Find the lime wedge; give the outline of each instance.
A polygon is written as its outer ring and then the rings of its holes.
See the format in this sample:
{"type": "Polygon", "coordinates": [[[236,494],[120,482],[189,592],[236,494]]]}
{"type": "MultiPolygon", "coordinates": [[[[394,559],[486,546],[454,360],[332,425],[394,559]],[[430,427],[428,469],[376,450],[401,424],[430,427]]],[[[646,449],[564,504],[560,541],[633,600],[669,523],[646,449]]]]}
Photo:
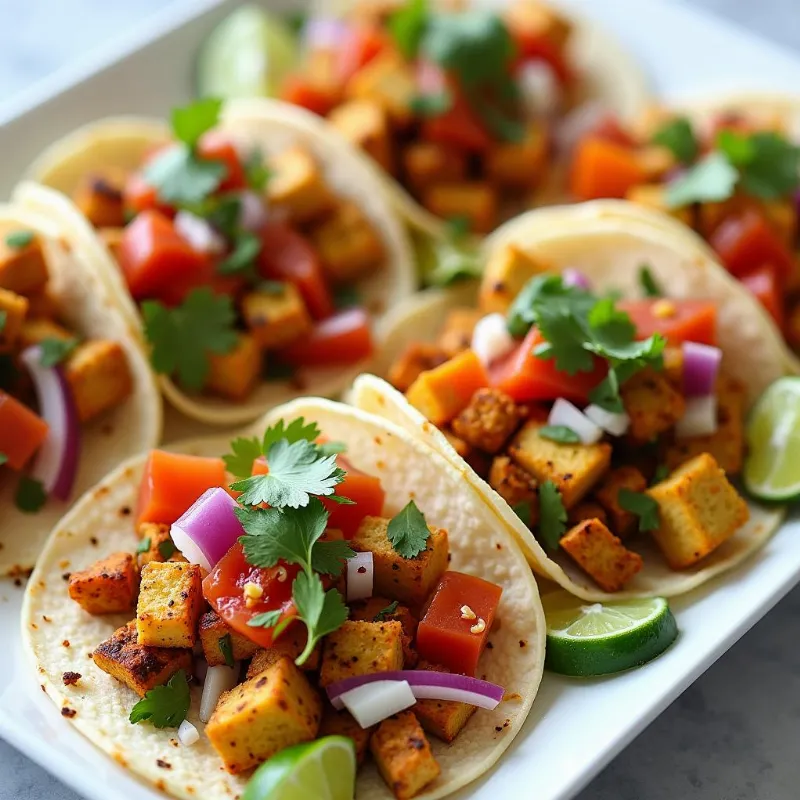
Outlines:
{"type": "Polygon", "coordinates": [[[558,591],[542,596],[547,624],[547,637],[545,667],[551,671],[566,675],[585,677],[611,674],[643,665],[660,655],[674,642],[678,634],[677,624],[665,598],[635,599],[608,604],[586,603],[566,592],[558,591]]]}
{"type": "Polygon", "coordinates": [[[745,462],[743,477],[748,492],[755,497],[770,501],[788,501],[800,498],[800,459],[796,458],[800,450],[800,377],[786,377],[773,382],[760,397],[750,415],[746,433],[748,448],[748,455],[745,462]]]}
{"type": "Polygon", "coordinates": [[[214,29],[202,46],[196,65],[196,87],[198,95],[231,98],[272,96],[276,94],[284,78],[294,68],[298,58],[298,46],[296,37],[287,23],[254,5],[244,5],[233,12],[214,29]]]}
{"type": "Polygon", "coordinates": [[[353,800],[355,789],[356,761],[354,744],[350,738],[339,736],[327,736],[305,744],[296,745],[279,752],[259,767],[248,782],[241,800],[307,800],[312,797],[321,800],[353,800]]]}

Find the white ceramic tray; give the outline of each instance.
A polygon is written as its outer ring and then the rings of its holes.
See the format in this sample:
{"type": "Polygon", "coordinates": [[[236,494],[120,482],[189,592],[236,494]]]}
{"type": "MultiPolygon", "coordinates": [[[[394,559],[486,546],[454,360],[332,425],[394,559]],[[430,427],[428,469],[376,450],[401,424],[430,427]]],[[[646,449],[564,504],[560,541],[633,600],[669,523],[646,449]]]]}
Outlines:
{"type": "MultiPolygon", "coordinates": [[[[526,726],[498,767],[459,796],[486,800],[500,796],[538,800],[563,800],[572,796],[800,580],[800,520],[793,519],[747,566],[672,604],[682,633],[678,643],[663,657],[643,669],[608,679],[580,682],[547,675],[526,726]]],[[[36,86],[30,93],[0,112],[0,193],[5,196],[17,178],[19,169],[56,137],[89,120],[113,113],[162,114],[189,96],[192,60],[203,37],[235,4],[221,0],[188,0],[176,3],[122,40],[115,40],[90,59],[36,86]]],[[[800,86],[800,60],[778,48],[674,0],[563,0],[564,4],[600,19],[647,69],[659,93],[669,98],[745,89],[791,91],[800,86]]],[[[0,735],[87,798],[94,800],[157,800],[163,796],[140,783],[77,734],[40,690],[20,646],[18,616],[23,590],[0,581],[0,636],[5,654],[0,685],[0,735]]]]}

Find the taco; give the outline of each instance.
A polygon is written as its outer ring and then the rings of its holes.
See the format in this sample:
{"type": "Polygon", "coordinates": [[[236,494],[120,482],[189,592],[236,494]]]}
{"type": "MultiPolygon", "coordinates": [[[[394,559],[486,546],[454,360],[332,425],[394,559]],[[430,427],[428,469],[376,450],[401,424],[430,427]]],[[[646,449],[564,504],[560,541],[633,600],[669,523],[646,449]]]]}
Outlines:
{"type": "Polygon", "coordinates": [[[232,444],[233,456],[220,458],[232,445],[227,439],[207,438],[129,461],[91,491],[57,526],[28,588],[22,626],[44,690],[77,729],[116,760],[172,797],[217,799],[241,797],[252,769],[283,748],[324,735],[341,734],[352,738],[361,764],[371,735],[371,756],[358,771],[358,795],[376,798],[404,797],[439,798],[476,779],[494,764],[519,731],[537,691],[543,668],[545,626],[536,583],[519,548],[492,510],[464,480],[460,470],[389,422],[345,405],[318,399],[299,399],[274,410],[232,444]],[[368,687],[378,674],[407,697],[401,703],[388,702],[368,687]],[[240,479],[230,497],[226,469],[240,479]],[[335,504],[332,492],[357,504],[335,504]],[[362,701],[353,700],[352,686],[361,686],[362,701]]]}
{"type": "Polygon", "coordinates": [[[787,369],[776,330],[755,311],[756,301],[714,261],[635,213],[623,219],[621,203],[609,215],[601,203],[530,212],[497,231],[486,243],[486,268],[482,284],[431,292],[399,312],[382,367],[391,384],[373,376],[360,376],[350,396],[358,407],[384,415],[466,470],[468,479],[511,528],[535,570],[581,598],[590,600],[684,593],[740,562],[765,542],[781,520],[781,512],[745,502],[731,482],[741,470],[745,453],[744,416],[763,390],[787,369]]]}
{"type": "Polygon", "coordinates": [[[157,444],[161,433],[161,405],[158,390],[142,350],[93,268],[94,254],[84,248],[72,228],[60,226],[52,217],[31,212],[15,204],[0,207],[0,575],[20,575],[30,570],[53,524],[63,515],[68,505],[122,460],[157,444]]]}
{"type": "Polygon", "coordinates": [[[229,425],[254,419],[270,407],[303,393],[335,395],[369,362],[380,339],[382,318],[391,305],[412,293],[416,281],[408,242],[365,158],[327,130],[326,124],[303,110],[269,100],[230,102],[222,109],[218,101],[206,100],[173,112],[173,131],[155,121],[123,118],[100,121],[77,131],[48,149],[29,170],[30,177],[66,195],[56,199],[33,182],[20,185],[13,195],[20,204],[68,219],[99,253],[98,269],[151,352],[151,362],[169,402],[188,417],[212,424],[229,425]],[[75,223],[78,208],[86,219],[75,223]]]}

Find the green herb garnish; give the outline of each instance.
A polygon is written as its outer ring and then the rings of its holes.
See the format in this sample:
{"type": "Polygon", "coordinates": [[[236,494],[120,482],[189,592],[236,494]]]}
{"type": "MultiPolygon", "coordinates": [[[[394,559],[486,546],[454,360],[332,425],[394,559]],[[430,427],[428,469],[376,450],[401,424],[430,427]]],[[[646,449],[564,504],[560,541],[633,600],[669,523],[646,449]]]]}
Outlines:
{"type": "Polygon", "coordinates": [[[639,531],[648,531],[657,530],[659,526],[659,510],[657,501],[648,495],[625,488],[620,488],[617,497],[617,502],[621,508],[639,517],[639,531]]]}
{"type": "Polygon", "coordinates": [[[720,202],[732,197],[738,178],[737,171],[723,154],[716,152],[711,152],[683,175],[668,185],[665,196],[665,200],[668,208],[677,208],[697,202],[720,202]]]}
{"type": "Polygon", "coordinates": [[[151,537],[146,537],[141,539],[136,548],[135,554],[140,555],[148,552],[151,546],[151,537]]]}
{"type": "Polygon", "coordinates": [[[666,479],[670,475],[670,471],[669,467],[665,464],[658,464],[655,470],[652,478],[651,485],[652,486],[661,482],[666,479]]]}
{"type": "Polygon", "coordinates": [[[428,18],[428,8],[426,0],[410,0],[389,16],[387,23],[388,30],[398,48],[406,60],[413,60],[417,54],[421,39],[424,34],[428,18]]]}
{"type": "Polygon", "coordinates": [[[48,337],[39,342],[40,352],[40,364],[45,367],[53,367],[67,359],[74,352],[80,341],[74,337],[63,339],[52,337],[48,337]]]}
{"type": "Polygon", "coordinates": [[[170,559],[173,556],[177,549],[173,542],[169,537],[159,543],[157,548],[162,558],[166,561],[170,559]]]}
{"type": "Polygon", "coordinates": [[[4,330],[7,322],[8,312],[5,310],[0,310],[0,334],[4,330]]]}
{"type": "Polygon", "coordinates": [[[564,425],[544,425],[538,432],[540,437],[553,441],[561,443],[577,443],[581,441],[580,436],[571,428],[564,425]]]}
{"type": "Polygon", "coordinates": [[[260,292],[271,295],[278,296],[285,294],[287,284],[285,282],[269,280],[263,280],[256,284],[255,289],[260,292]]]}
{"type": "Polygon", "coordinates": [[[357,287],[350,285],[343,285],[334,289],[333,296],[334,305],[338,309],[343,310],[361,305],[361,295],[357,287]]]}
{"type": "Polygon", "coordinates": [[[724,130],[718,134],[716,146],[740,172],[740,187],[749,195],[765,200],[773,200],[792,194],[800,185],[800,148],[774,132],[757,132],[747,136],[724,130]]]}
{"type": "Polygon", "coordinates": [[[0,453],[0,467],[8,462],[8,457],[5,453],[1,452],[0,453]]]}
{"type": "Polygon", "coordinates": [[[250,232],[244,231],[236,235],[232,252],[217,266],[217,272],[223,275],[243,275],[256,281],[255,266],[255,261],[261,250],[261,241],[258,236],[250,232]]]}
{"type": "Polygon", "coordinates": [[[25,513],[36,513],[42,508],[46,501],[47,495],[41,482],[28,476],[23,475],[20,479],[15,496],[15,504],[18,509],[25,513]]]}
{"type": "Polygon", "coordinates": [[[20,230],[8,233],[5,238],[5,242],[8,247],[14,249],[22,249],[31,244],[34,239],[35,235],[32,231],[26,230],[20,230]]]}
{"type": "Polygon", "coordinates": [[[433,117],[442,115],[451,109],[453,104],[453,99],[451,94],[446,91],[433,94],[425,94],[417,95],[410,100],[409,107],[413,114],[422,117],[433,117]]]}
{"type": "Polygon", "coordinates": [[[663,296],[663,292],[654,277],[650,269],[647,265],[642,265],[639,270],[639,282],[645,297],[652,297],[654,298],[663,296]]]}
{"type": "Polygon", "coordinates": [[[512,506],[512,510],[521,521],[528,527],[530,527],[533,509],[531,501],[522,501],[512,506]]]}
{"type": "Polygon", "coordinates": [[[679,162],[687,165],[692,164],[697,157],[700,150],[699,144],[690,121],[684,117],[677,117],[664,124],[655,134],[652,139],[653,143],[668,148],[679,162]]]}
{"type": "Polygon", "coordinates": [[[231,634],[228,633],[218,639],[218,645],[220,652],[224,659],[226,665],[231,668],[234,667],[234,662],[232,640],[231,634]]]}
{"type": "Polygon", "coordinates": [[[389,523],[387,533],[389,539],[395,551],[401,556],[406,559],[414,558],[427,548],[430,532],[424,516],[412,499],[389,523]]]}
{"type": "Polygon", "coordinates": [[[250,188],[257,192],[263,192],[269,180],[271,173],[265,162],[263,154],[259,148],[255,148],[249,153],[244,162],[243,166],[247,183],[250,188]]]}
{"type": "Polygon", "coordinates": [[[190,692],[187,677],[184,670],[180,670],[170,678],[167,684],[157,686],[147,692],[144,697],[133,706],[129,716],[129,721],[134,724],[144,721],[149,721],[156,728],[178,727],[185,718],[188,712],[190,703],[190,692]]]}
{"type": "Polygon", "coordinates": [[[394,614],[399,604],[400,603],[396,600],[390,603],[390,604],[379,611],[377,613],[373,619],[374,622],[381,622],[386,620],[386,618],[394,614]]]}
{"type": "Polygon", "coordinates": [[[539,532],[546,547],[551,550],[557,550],[562,536],[566,532],[567,514],[560,493],[554,482],[547,480],[539,486],[539,532]]]}

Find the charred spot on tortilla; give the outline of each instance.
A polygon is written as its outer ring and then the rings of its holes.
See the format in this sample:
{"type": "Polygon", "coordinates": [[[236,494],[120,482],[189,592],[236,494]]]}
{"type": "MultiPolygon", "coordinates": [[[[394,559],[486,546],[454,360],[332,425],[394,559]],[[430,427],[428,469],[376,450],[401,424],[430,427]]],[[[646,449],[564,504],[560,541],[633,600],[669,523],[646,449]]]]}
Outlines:
{"type": "Polygon", "coordinates": [[[75,686],[81,678],[82,674],[78,672],[67,671],[62,674],[62,681],[65,686],[75,686]]]}
{"type": "Polygon", "coordinates": [[[69,719],[73,718],[77,715],[77,711],[69,707],[66,706],[62,707],[60,712],[62,716],[69,719]]]}

